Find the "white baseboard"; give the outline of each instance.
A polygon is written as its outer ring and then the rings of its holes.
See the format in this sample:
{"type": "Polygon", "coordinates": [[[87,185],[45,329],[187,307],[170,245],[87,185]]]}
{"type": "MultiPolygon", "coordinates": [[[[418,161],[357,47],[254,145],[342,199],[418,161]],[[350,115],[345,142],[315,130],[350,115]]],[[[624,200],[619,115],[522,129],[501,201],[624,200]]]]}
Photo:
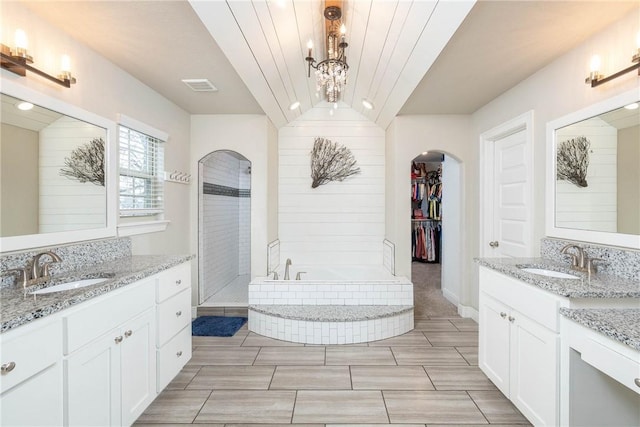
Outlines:
{"type": "Polygon", "coordinates": [[[456,306],[460,305],[459,304],[459,298],[454,294],[450,291],[446,289],[442,289],[443,295],[447,300],[456,306]]]}
{"type": "Polygon", "coordinates": [[[479,321],[479,315],[478,311],[474,308],[469,306],[465,306],[461,304],[458,304],[458,313],[461,317],[470,318],[477,322],[479,321]]]}

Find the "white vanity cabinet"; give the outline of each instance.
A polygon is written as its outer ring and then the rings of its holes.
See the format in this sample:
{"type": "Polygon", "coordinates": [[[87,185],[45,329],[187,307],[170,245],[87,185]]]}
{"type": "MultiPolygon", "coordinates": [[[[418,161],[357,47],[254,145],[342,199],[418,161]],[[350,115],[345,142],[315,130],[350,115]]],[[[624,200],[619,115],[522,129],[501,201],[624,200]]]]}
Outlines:
{"type": "Polygon", "coordinates": [[[67,312],[63,317],[65,325],[64,351],[67,356],[65,360],[65,425],[76,426],[90,426],[131,425],[156,396],[155,320],[155,280],[146,279],[92,300],[75,310],[67,312]]]}
{"type": "Polygon", "coordinates": [[[62,398],[63,394],[62,353],[62,324],[60,319],[53,321],[43,319],[32,322],[33,324],[0,335],[0,362],[2,369],[0,376],[0,425],[5,426],[25,425],[34,426],[61,426],[63,421],[62,398]]]}
{"type": "Polygon", "coordinates": [[[170,269],[156,276],[157,328],[156,346],[157,350],[157,392],[162,391],[177,374],[191,357],[192,350],[191,337],[191,272],[189,262],[170,269]]]}
{"type": "Polygon", "coordinates": [[[558,364],[559,336],[559,323],[558,312],[562,299],[542,290],[484,267],[480,267],[479,326],[479,367],[534,425],[557,425],[558,416],[559,372],[558,364]]]}

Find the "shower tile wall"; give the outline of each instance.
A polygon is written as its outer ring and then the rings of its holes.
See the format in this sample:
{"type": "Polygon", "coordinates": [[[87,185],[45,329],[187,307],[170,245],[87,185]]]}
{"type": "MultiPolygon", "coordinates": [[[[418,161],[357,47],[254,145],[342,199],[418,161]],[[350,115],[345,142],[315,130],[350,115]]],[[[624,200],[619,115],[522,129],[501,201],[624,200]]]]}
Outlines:
{"type": "MultiPolygon", "coordinates": [[[[229,195],[202,194],[200,208],[200,252],[201,256],[200,273],[203,294],[200,298],[205,299],[219,291],[241,274],[248,274],[250,262],[249,249],[250,230],[249,217],[249,197],[238,197],[239,193],[249,193],[238,191],[241,180],[248,189],[250,185],[250,177],[247,173],[248,162],[239,160],[229,153],[218,152],[208,158],[202,165],[202,179],[204,183],[227,187],[229,195]]],[[[214,191],[219,192],[219,187],[214,191]]]]}
{"type": "Polygon", "coordinates": [[[250,274],[250,235],[251,231],[250,214],[250,191],[251,185],[250,162],[242,159],[239,163],[239,177],[238,188],[240,189],[239,206],[239,275],[245,275],[250,274]]]}

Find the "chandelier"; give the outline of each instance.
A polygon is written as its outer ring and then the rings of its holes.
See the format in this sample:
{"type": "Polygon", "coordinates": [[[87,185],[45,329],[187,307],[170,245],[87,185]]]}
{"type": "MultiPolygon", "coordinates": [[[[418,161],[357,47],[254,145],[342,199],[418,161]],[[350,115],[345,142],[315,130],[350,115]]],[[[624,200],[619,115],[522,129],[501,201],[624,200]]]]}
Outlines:
{"type": "Polygon", "coordinates": [[[324,89],[327,102],[337,102],[347,82],[347,72],[349,67],[346,61],[345,50],[348,45],[345,40],[346,27],[341,22],[342,13],[340,7],[336,6],[327,6],[324,11],[324,17],[328,21],[326,45],[326,55],[327,59],[317,63],[312,54],[313,44],[311,39],[307,45],[308,49],[308,56],[305,58],[308,63],[308,77],[311,77],[311,68],[315,68],[316,86],[318,92],[324,89]]]}

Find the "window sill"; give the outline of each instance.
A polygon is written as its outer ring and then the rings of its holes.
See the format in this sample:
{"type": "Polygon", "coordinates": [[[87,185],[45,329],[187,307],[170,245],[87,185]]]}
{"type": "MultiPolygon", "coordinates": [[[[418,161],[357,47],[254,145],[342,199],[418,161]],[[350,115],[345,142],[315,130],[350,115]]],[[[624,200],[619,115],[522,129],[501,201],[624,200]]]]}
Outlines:
{"type": "Polygon", "coordinates": [[[135,222],[118,224],[117,228],[118,230],[118,237],[130,236],[134,235],[158,232],[165,231],[170,222],[169,220],[154,220],[156,221],[135,222]]]}

